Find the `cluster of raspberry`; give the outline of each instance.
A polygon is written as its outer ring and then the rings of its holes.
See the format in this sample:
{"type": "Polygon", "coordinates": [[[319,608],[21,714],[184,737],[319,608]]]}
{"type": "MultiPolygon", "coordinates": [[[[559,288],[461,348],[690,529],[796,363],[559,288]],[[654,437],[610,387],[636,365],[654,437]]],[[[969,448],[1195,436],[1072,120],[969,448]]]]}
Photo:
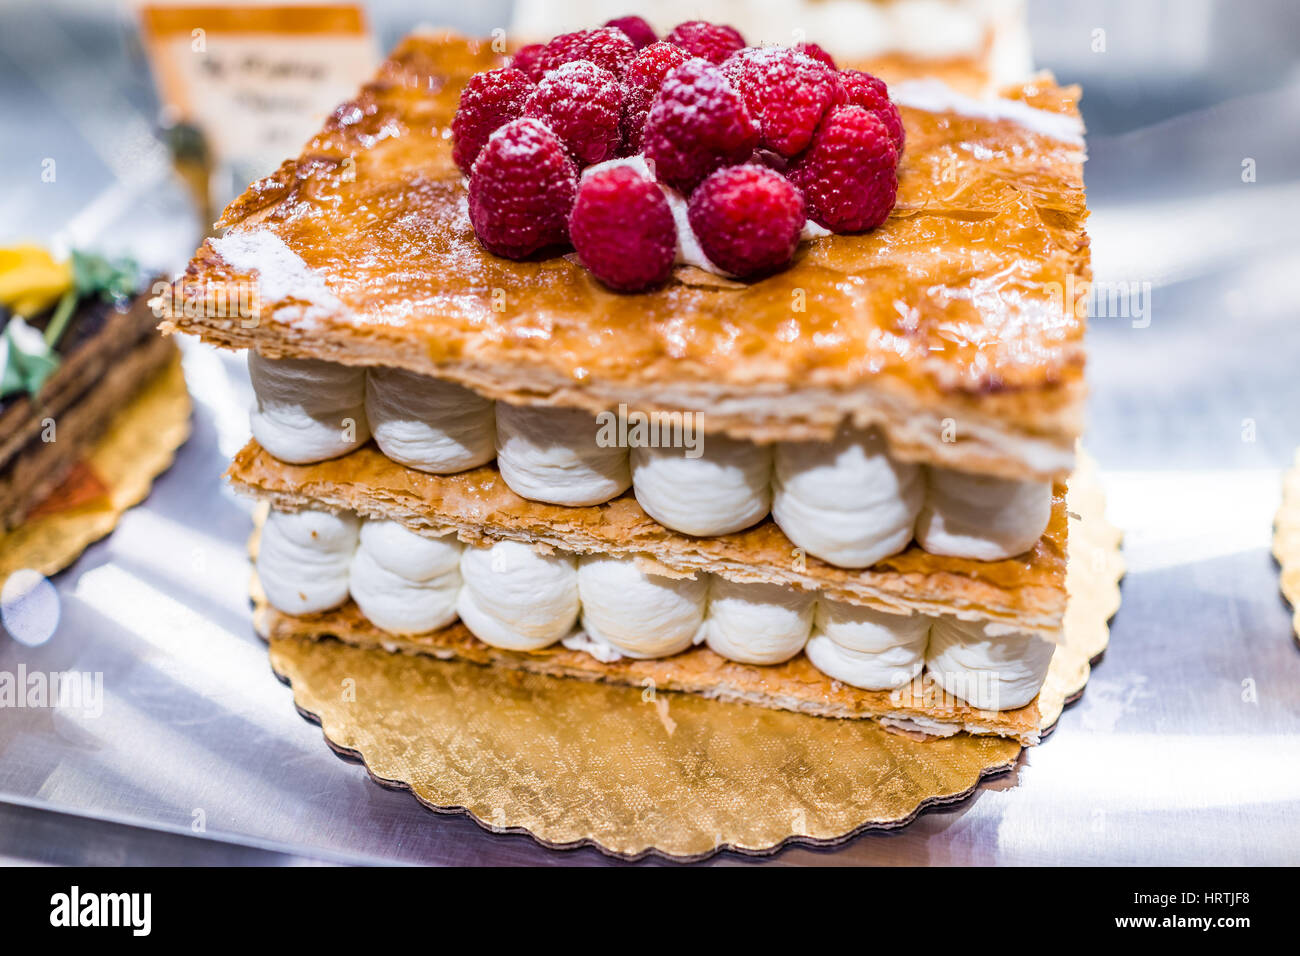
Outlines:
{"type": "Polygon", "coordinates": [[[677,262],[690,262],[742,280],[767,276],[788,267],[803,237],[870,230],[884,222],[896,202],[898,162],[904,146],[903,123],[883,81],[859,70],[841,70],[817,44],[751,48],[733,27],[693,20],[679,25],[662,40],[639,17],[623,17],[600,28],[566,34],[520,49],[508,66],[475,75],[465,87],[453,125],[455,163],[469,176],[469,215],[479,241],[493,254],[517,260],[572,246],[586,267],[611,289],[638,293],[664,283],[677,262]]]}

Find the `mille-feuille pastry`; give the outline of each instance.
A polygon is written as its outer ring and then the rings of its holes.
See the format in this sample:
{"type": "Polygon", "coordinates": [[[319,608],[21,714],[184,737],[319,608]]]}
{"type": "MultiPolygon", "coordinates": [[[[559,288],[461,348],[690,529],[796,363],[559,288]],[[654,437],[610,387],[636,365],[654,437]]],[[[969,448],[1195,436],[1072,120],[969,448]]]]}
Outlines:
{"type": "Polygon", "coordinates": [[[0,249],[0,415],[0,533],[17,528],[38,506],[52,507],[51,496],[58,492],[82,495],[94,479],[63,486],[108,427],[114,416],[176,356],[176,346],[155,334],[156,317],[142,298],[135,298],[141,284],[134,265],[76,252],[68,261],[57,261],[43,248],[27,245],[0,249]]]}
{"type": "Polygon", "coordinates": [[[1082,297],[1089,267],[1076,93],[1042,77],[995,100],[973,100],[932,81],[894,87],[807,49],[749,48],[733,29],[695,23],[642,48],[616,27],[565,35],[509,60],[460,37],[415,35],[402,43],[356,100],[343,105],[303,153],[239,198],[161,303],[166,328],[250,352],[254,439],[229,470],[234,485],[271,503],[257,555],[266,633],[318,635],[571,677],[632,682],[826,715],[870,717],[922,733],[989,732],[1037,740],[1037,698],[1066,609],[1064,488],[1082,418],[1082,297]],[[254,303],[246,316],[223,307],[240,299],[254,303]]]}

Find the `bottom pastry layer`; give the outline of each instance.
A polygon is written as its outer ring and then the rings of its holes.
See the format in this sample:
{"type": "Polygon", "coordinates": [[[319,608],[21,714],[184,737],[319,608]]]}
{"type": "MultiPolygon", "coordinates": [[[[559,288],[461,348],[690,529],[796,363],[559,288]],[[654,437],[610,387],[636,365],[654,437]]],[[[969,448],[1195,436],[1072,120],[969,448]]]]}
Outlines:
{"type": "Polygon", "coordinates": [[[268,605],[255,588],[255,624],[264,638],[334,637],[354,646],[420,654],[545,675],[689,693],[711,699],[745,703],[825,717],[872,718],[897,731],[944,737],[959,733],[1003,736],[1029,746],[1039,742],[1041,717],[1036,701],[1015,710],[983,711],[962,702],[924,675],[891,691],[862,691],[818,672],[805,654],[779,665],[748,665],[730,661],[702,645],[664,659],[600,661],[585,652],[555,645],[539,651],[519,652],[493,647],[477,639],[459,622],[443,629],[420,635],[393,635],[372,626],[351,600],[336,610],[299,616],[285,614],[268,605]]]}

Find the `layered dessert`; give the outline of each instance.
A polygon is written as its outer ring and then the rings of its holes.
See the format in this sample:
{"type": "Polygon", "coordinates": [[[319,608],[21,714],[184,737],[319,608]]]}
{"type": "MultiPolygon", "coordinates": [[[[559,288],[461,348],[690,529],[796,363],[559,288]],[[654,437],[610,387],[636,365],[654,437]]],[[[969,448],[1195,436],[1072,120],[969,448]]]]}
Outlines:
{"type": "Polygon", "coordinates": [[[154,334],[156,319],[143,297],[136,297],[143,283],[132,264],[79,253],[62,262],[35,245],[0,248],[0,384],[0,535],[16,529],[35,513],[74,505],[104,491],[95,475],[82,466],[87,455],[105,433],[115,416],[176,359],[176,345],[154,334]]]}
{"type": "Polygon", "coordinates": [[[653,686],[830,716],[874,718],[910,732],[995,733],[1034,743],[1040,731],[1035,700],[1063,628],[1068,530],[1064,495],[1083,414],[1083,299],[1089,267],[1077,93],[1044,77],[977,99],[930,78],[890,86],[811,43],[756,48],[735,28],[693,21],[659,35],[628,22],[569,34],[505,55],[461,36],[417,34],[402,42],[367,86],[303,150],[237,200],[160,305],[165,327],[250,353],[253,440],[231,463],[231,482],[269,505],[256,557],[266,634],[318,636],[564,676],[653,686]]]}

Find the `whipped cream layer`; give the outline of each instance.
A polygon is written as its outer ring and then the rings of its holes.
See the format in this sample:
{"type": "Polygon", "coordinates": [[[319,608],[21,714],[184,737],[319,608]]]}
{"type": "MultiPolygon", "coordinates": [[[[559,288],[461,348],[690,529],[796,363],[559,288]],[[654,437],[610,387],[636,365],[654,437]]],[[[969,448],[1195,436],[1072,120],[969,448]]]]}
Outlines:
{"type": "Polygon", "coordinates": [[[572,632],[579,614],[579,592],[576,557],[565,554],[543,555],[521,542],[500,541],[486,549],[466,548],[461,559],[462,588],[457,605],[462,622],[480,639],[493,646],[520,651],[541,649],[557,642],[572,632]]]}
{"type": "Polygon", "coordinates": [[[499,403],[497,411],[497,447],[498,467],[506,483],[521,497],[569,506],[585,506],[599,504],[618,496],[631,485],[627,448],[601,445],[594,417],[582,410],[565,408],[521,407],[499,403]]]}
{"type": "Polygon", "coordinates": [[[257,572],[268,601],[279,610],[292,614],[307,614],[331,609],[345,602],[349,595],[349,575],[359,538],[360,522],[355,514],[310,510],[288,512],[272,509],[262,529],[256,562],[257,572]]]}
{"type": "Polygon", "coordinates": [[[462,585],[460,562],[463,546],[454,536],[431,538],[412,532],[397,522],[372,520],[362,523],[358,546],[351,565],[349,584],[352,596],[367,619],[383,630],[399,634],[423,633],[446,626],[457,618],[457,601],[462,585]]]}
{"type": "Polygon", "coordinates": [[[466,547],[454,538],[420,535],[394,522],[312,510],[285,512],[272,510],[263,529],[256,569],[271,605],[289,614],[308,614],[337,608],[351,595],[363,615],[379,629],[401,635],[437,630],[458,618],[483,643],[513,651],[536,651],[558,643],[605,661],[669,657],[701,643],[728,660],[755,665],[780,664],[805,651],[812,665],[832,679],[867,690],[880,691],[903,687],[924,672],[946,692],[986,711],[1020,708],[1033,700],[1045,678],[1055,645],[1039,637],[984,622],[891,613],[831,600],[816,594],[774,584],[738,582],[705,572],[693,578],[665,577],[646,570],[632,557],[541,553],[522,541],[499,541],[486,548],[466,547]]]}
{"type": "Polygon", "coordinates": [[[487,464],[496,457],[496,416],[493,402],[459,385],[400,369],[376,367],[366,371],[365,409],[376,443],[387,457],[411,468],[436,474],[450,474],[487,464]]]}
{"type": "Polygon", "coordinates": [[[1008,480],[895,461],[878,430],[843,428],[832,441],[761,444],[699,431],[698,418],[682,412],[674,426],[654,426],[640,434],[628,421],[635,414],[595,416],[573,408],[523,407],[494,402],[458,385],[390,367],[357,368],[312,360],[269,360],[252,353],[248,362],[257,400],[252,416],[253,434],[271,455],[293,464],[324,460],[357,448],[372,433],[381,451],[401,465],[436,474],[453,474],[496,460],[503,481],[522,498],[565,506],[593,506],[613,500],[629,488],[648,516],[676,533],[710,537],[744,530],[769,515],[799,550],[839,567],[859,570],[905,549],[913,540],[930,553],[987,561],[1006,559],[1030,551],[1048,526],[1052,507],[1052,483],[1008,480]]]}
{"type": "Polygon", "coordinates": [[[251,350],[248,355],[248,369],[256,401],[250,412],[250,428],[255,439],[274,456],[289,463],[304,464],[341,456],[363,445],[370,437],[365,398],[366,369],[311,359],[268,359],[251,350]]]}

